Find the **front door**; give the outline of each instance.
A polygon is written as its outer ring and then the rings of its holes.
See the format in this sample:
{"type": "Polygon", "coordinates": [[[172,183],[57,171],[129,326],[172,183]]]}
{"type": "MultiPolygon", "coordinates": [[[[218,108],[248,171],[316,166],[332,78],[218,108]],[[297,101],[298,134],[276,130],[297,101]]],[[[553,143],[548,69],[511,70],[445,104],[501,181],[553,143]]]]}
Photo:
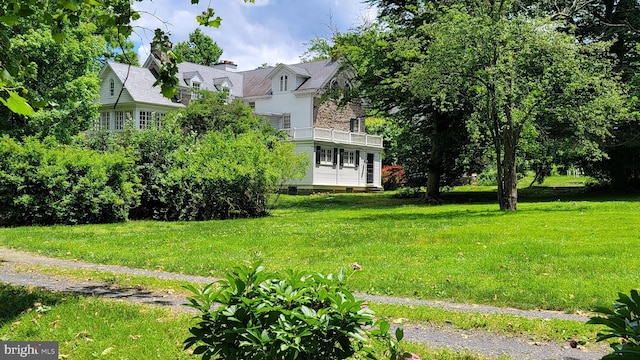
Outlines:
{"type": "Polygon", "coordinates": [[[367,174],[366,182],[368,185],[374,183],[374,154],[372,153],[367,153],[367,160],[366,164],[367,174]]]}

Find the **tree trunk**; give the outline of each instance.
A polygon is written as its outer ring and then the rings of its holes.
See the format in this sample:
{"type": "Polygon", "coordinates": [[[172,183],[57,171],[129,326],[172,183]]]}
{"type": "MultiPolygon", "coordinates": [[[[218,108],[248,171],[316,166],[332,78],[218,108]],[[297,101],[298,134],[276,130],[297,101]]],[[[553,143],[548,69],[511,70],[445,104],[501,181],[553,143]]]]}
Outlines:
{"type": "Polygon", "coordinates": [[[441,199],[440,198],[440,179],[442,175],[442,171],[436,167],[429,167],[427,174],[427,191],[426,196],[429,201],[432,202],[434,201],[439,203],[441,199]]]}
{"type": "Polygon", "coordinates": [[[431,156],[429,164],[427,168],[427,199],[430,203],[439,204],[443,202],[440,196],[441,178],[444,173],[445,165],[445,153],[447,145],[443,141],[443,135],[449,128],[452,121],[452,117],[445,113],[437,112],[433,116],[434,125],[433,127],[434,131],[431,137],[431,156]]]}
{"type": "Polygon", "coordinates": [[[512,126],[507,126],[503,131],[503,155],[502,162],[497,165],[502,170],[498,172],[499,176],[498,181],[498,199],[501,211],[513,211],[517,210],[517,180],[516,160],[517,140],[517,135],[512,126]]]}

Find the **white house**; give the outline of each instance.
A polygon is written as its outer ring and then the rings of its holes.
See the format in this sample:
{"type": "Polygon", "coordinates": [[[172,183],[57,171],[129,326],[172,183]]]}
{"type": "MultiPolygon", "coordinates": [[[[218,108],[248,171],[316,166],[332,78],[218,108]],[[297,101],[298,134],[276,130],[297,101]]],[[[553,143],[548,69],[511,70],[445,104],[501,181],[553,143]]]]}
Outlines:
{"type": "Polygon", "coordinates": [[[381,191],[381,152],[383,145],[381,136],[365,134],[365,110],[361,103],[355,102],[340,108],[331,100],[322,101],[321,97],[326,90],[335,86],[345,86],[347,81],[339,71],[340,61],[327,60],[237,72],[235,64],[227,61],[213,66],[206,66],[190,63],[180,63],[177,76],[180,81],[176,97],[169,99],[163,97],[158,87],[153,87],[158,61],[152,54],[142,67],[130,66],[109,61],[101,71],[100,115],[96,123],[97,127],[115,131],[123,130],[126,119],[131,119],[136,128],[143,129],[154,124],[161,124],[162,117],[169,111],[185,107],[196,94],[193,89],[202,89],[214,91],[228,90],[230,99],[239,99],[253,108],[256,114],[264,116],[276,129],[286,130],[298,153],[308,153],[311,165],[303,179],[291,182],[288,186],[289,192],[346,191],[381,191]]]}

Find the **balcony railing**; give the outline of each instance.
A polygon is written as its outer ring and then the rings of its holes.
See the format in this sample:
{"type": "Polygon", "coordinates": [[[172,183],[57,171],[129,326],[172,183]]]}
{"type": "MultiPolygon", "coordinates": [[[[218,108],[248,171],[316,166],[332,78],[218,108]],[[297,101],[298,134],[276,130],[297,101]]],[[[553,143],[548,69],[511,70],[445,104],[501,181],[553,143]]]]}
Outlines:
{"type": "Polygon", "coordinates": [[[337,143],[356,145],[363,145],[381,148],[383,147],[383,140],[381,136],[365,134],[366,133],[355,133],[346,131],[322,128],[294,128],[290,129],[285,129],[289,136],[289,140],[312,140],[327,141],[337,143]]]}

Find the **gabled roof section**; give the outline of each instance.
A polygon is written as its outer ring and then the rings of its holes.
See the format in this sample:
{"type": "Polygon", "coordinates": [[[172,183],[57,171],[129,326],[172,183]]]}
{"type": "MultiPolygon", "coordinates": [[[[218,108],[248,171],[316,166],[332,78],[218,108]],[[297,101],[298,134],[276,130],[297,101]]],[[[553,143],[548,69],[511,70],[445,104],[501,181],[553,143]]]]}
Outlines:
{"type": "Polygon", "coordinates": [[[221,90],[224,88],[222,86],[226,81],[228,88],[232,88],[234,85],[232,81],[227,77],[220,77],[222,78],[217,78],[213,79],[213,83],[216,89],[220,91],[221,90]]]}
{"type": "Polygon", "coordinates": [[[146,68],[113,62],[108,62],[100,73],[101,78],[107,69],[111,69],[135,102],[153,104],[176,107],[183,107],[185,106],[166,98],[161,94],[159,87],[152,86],[156,80],[150,70],[146,68]]]}
{"type": "Polygon", "coordinates": [[[203,78],[202,77],[197,71],[191,71],[189,72],[185,72],[183,75],[183,80],[185,80],[185,84],[189,85],[187,80],[191,80],[195,77],[203,78]]]}
{"type": "Polygon", "coordinates": [[[274,76],[279,72],[284,69],[288,70],[290,72],[294,73],[295,75],[308,78],[312,75],[305,69],[296,65],[292,65],[280,64],[275,67],[272,70],[267,76],[270,80],[274,76]]]}
{"type": "Polygon", "coordinates": [[[289,65],[280,64],[276,67],[252,70],[238,73],[244,75],[244,97],[250,97],[267,96],[272,94],[272,77],[282,69],[287,69],[297,75],[303,76],[307,78],[295,91],[307,91],[323,89],[336,74],[340,68],[341,64],[340,61],[324,60],[319,61],[289,65]]]}
{"type": "Polygon", "coordinates": [[[186,62],[182,63],[178,64],[178,76],[184,78],[187,74],[198,73],[203,80],[200,88],[212,91],[216,91],[216,79],[220,79],[227,78],[232,87],[230,89],[231,96],[239,97],[243,97],[243,89],[239,84],[243,83],[243,76],[239,73],[213,68],[213,67],[186,62]]]}

